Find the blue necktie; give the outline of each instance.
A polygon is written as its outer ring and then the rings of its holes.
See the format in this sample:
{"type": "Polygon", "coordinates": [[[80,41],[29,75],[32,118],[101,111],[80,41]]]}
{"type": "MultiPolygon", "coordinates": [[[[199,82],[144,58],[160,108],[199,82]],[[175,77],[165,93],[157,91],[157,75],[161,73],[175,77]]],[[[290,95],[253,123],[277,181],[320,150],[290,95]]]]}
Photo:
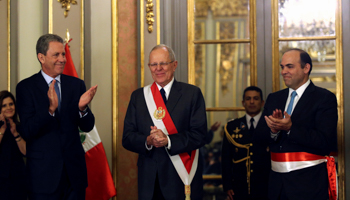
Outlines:
{"type": "Polygon", "coordinates": [[[57,79],[54,86],[55,90],[55,91],[57,95],[58,99],[58,111],[60,111],[61,105],[61,101],[60,103],[61,100],[60,95],[60,91],[58,85],[58,81],[57,79]]]}
{"type": "Polygon", "coordinates": [[[162,87],[160,91],[160,92],[162,96],[164,102],[166,105],[167,99],[166,98],[165,91],[162,87]]]}
{"type": "Polygon", "coordinates": [[[287,109],[287,112],[290,116],[293,108],[294,99],[297,94],[296,91],[293,91],[291,94],[291,98],[287,109]]]}

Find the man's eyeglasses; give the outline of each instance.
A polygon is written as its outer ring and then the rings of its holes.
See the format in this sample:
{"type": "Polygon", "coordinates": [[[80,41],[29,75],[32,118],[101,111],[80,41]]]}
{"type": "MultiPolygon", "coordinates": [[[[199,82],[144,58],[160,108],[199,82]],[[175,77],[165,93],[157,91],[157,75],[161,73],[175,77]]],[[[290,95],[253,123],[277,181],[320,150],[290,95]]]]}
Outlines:
{"type": "Polygon", "coordinates": [[[169,64],[175,62],[173,61],[169,62],[165,62],[157,63],[151,63],[147,65],[150,67],[157,67],[159,65],[162,67],[168,66],[169,64]]]}

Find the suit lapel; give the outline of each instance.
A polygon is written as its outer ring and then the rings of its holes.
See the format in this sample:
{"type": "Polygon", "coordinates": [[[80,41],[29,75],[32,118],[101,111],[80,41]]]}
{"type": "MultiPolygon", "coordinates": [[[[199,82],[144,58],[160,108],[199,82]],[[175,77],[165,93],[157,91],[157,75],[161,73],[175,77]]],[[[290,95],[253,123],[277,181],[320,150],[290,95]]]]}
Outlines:
{"type": "Polygon", "coordinates": [[[170,91],[169,97],[166,105],[168,112],[171,113],[174,109],[175,107],[182,95],[181,91],[181,87],[180,86],[176,80],[174,80],[172,87],[170,91]]]}
{"type": "Polygon", "coordinates": [[[35,75],[35,83],[37,87],[40,92],[40,94],[45,94],[48,100],[47,94],[49,87],[47,83],[41,73],[41,71],[38,71],[40,72],[35,75]]]}
{"type": "Polygon", "coordinates": [[[305,107],[305,106],[309,105],[310,100],[311,102],[312,93],[313,93],[315,89],[315,85],[311,82],[310,82],[309,86],[306,88],[302,96],[299,100],[293,111],[292,116],[293,119],[293,116],[297,116],[301,114],[305,107]]]}
{"type": "Polygon", "coordinates": [[[68,83],[66,78],[68,78],[65,75],[61,74],[61,113],[64,109],[64,105],[65,107],[66,98],[64,98],[70,96],[68,95],[70,87],[69,88],[69,83],[68,83]]]}
{"type": "Polygon", "coordinates": [[[288,98],[289,93],[289,89],[287,89],[289,88],[285,89],[281,92],[280,97],[277,97],[277,99],[281,99],[282,100],[276,102],[278,103],[277,108],[279,109],[283,112],[285,108],[286,103],[288,98]]]}

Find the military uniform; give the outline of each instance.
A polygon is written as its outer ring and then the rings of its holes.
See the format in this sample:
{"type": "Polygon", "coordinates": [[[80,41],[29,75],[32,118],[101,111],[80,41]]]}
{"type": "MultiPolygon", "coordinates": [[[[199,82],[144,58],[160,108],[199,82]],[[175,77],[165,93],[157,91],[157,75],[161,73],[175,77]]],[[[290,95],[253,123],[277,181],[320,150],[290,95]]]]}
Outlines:
{"type": "Polygon", "coordinates": [[[223,139],[222,150],[222,170],[223,188],[225,192],[231,189],[234,191],[234,199],[237,200],[267,200],[268,192],[268,179],[271,167],[269,145],[270,133],[258,132],[262,125],[261,121],[265,119],[261,118],[259,121],[255,129],[254,133],[249,132],[246,117],[245,115],[244,117],[228,122],[225,128],[225,135],[223,139]]]}

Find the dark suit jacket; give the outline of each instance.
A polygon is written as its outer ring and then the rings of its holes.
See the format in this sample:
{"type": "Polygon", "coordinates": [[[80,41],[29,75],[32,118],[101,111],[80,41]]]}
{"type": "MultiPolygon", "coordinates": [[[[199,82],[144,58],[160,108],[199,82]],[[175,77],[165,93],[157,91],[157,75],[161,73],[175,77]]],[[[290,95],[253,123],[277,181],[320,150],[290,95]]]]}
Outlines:
{"type": "MultiPolygon", "coordinates": [[[[336,151],[337,147],[337,101],[334,94],[327,90],[316,86],[311,82],[296,105],[291,116],[292,126],[288,136],[286,131],[281,131],[277,139],[271,143],[271,152],[305,152],[324,156],[329,155],[331,151],[336,151]]],[[[286,173],[281,173],[271,172],[270,183],[269,198],[273,200],[278,198],[279,194],[284,191],[289,199],[328,199],[328,185],[326,165],[327,164],[324,163],[311,167],[286,173]]],[[[269,95],[266,101],[263,116],[271,115],[273,110],[277,108],[284,111],[289,92],[288,88],[269,95]]],[[[268,128],[267,132],[271,131],[268,128]]]]}
{"type": "MultiPolygon", "coordinates": [[[[153,126],[153,122],[150,116],[144,97],[143,88],[135,90],[132,94],[124,122],[124,127],[122,143],[125,148],[139,154],[138,163],[138,187],[140,200],[151,199],[153,195],[155,179],[158,173],[160,187],[162,192],[166,199],[172,199],[176,200],[185,198],[184,191],[184,186],[173,165],[164,147],[160,148],[153,147],[151,151],[146,150],[145,143],[148,135],[150,135],[150,126],[153,126]]],[[[191,85],[175,81],[172,86],[166,106],[178,132],[177,134],[169,135],[171,142],[171,150],[169,150],[169,155],[174,155],[185,152],[190,152],[204,145],[204,140],[207,130],[206,113],[204,100],[200,89],[191,85]]],[[[202,162],[199,161],[196,173],[191,185],[191,199],[202,199],[203,188],[202,171],[202,162]]]]}
{"type": "Polygon", "coordinates": [[[228,139],[226,133],[223,138],[222,153],[222,172],[223,188],[225,192],[231,189],[235,192],[234,199],[246,199],[267,200],[268,180],[271,167],[269,145],[270,133],[260,131],[260,127],[264,124],[262,122],[262,115],[256,127],[254,134],[250,134],[246,120],[246,115],[244,117],[228,122],[226,128],[231,137],[240,145],[253,144],[249,148],[249,154],[247,148],[242,148],[231,143],[228,139]],[[234,164],[232,160],[238,161],[247,157],[249,155],[250,161],[250,194],[248,194],[247,173],[247,160],[234,164]]]}
{"type": "Polygon", "coordinates": [[[84,82],[77,78],[65,75],[61,75],[61,110],[58,114],[57,110],[54,117],[49,114],[49,100],[47,95],[48,89],[48,85],[40,72],[22,81],[17,85],[16,91],[17,101],[17,107],[23,129],[22,137],[27,141],[27,169],[29,185],[29,190],[34,193],[53,193],[58,186],[64,168],[68,175],[73,188],[78,189],[83,189],[87,187],[87,176],[84,152],[80,139],[79,132],[79,128],[83,131],[88,132],[94,127],[94,117],[90,109],[87,110],[88,114],[80,119],[78,104],[81,96],[86,90],[84,82]]]}

